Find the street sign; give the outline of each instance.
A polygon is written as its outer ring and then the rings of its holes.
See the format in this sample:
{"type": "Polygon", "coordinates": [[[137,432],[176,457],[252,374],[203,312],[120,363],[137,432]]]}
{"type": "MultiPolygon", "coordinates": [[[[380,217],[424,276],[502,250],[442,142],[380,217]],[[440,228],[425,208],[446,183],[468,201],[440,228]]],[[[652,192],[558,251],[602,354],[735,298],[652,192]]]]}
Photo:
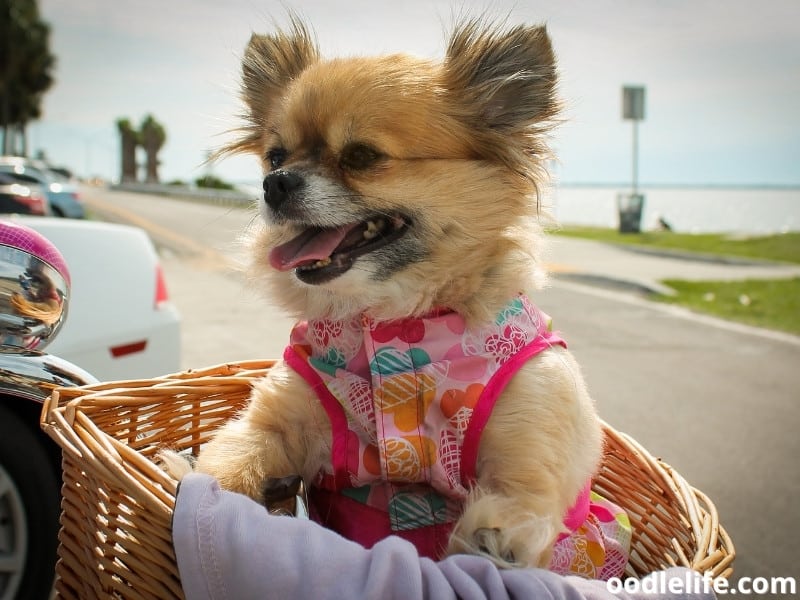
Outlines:
{"type": "Polygon", "coordinates": [[[645,112],[645,88],[640,86],[625,86],[623,89],[623,100],[622,104],[623,110],[623,119],[634,120],[643,120],[645,112]]]}

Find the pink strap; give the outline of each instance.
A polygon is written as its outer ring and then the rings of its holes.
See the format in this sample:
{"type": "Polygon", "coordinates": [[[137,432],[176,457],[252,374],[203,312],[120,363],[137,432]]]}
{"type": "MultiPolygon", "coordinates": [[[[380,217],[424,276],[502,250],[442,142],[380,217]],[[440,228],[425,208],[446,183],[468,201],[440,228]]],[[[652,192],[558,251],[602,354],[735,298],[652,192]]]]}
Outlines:
{"type": "Polygon", "coordinates": [[[332,432],[332,460],[336,485],[340,489],[350,486],[350,479],[346,463],[348,439],[349,441],[347,419],[342,407],[326,386],[324,382],[307,360],[300,356],[291,345],[286,347],[283,358],[291,368],[295,370],[311,387],[319,399],[330,419],[332,432]]]}
{"type": "Polygon", "coordinates": [[[570,533],[564,533],[558,538],[566,537],[571,533],[575,531],[585,522],[589,515],[590,507],[591,479],[586,484],[578,496],[574,504],[567,512],[564,518],[563,523],[570,533]]]}
{"type": "Polygon", "coordinates": [[[566,347],[566,343],[558,334],[551,332],[544,332],[501,366],[486,385],[473,411],[472,416],[465,434],[462,448],[461,473],[462,483],[467,486],[475,481],[478,450],[481,436],[483,432],[497,400],[504,389],[526,361],[555,345],[566,347]]]}
{"type": "MultiPolygon", "coordinates": [[[[462,449],[461,474],[462,482],[467,485],[475,481],[476,475],[477,456],[480,439],[497,400],[504,389],[526,361],[555,345],[566,347],[566,343],[557,333],[545,332],[509,360],[498,370],[487,384],[474,409],[472,417],[464,438],[462,449]]],[[[580,492],[573,506],[567,511],[563,522],[569,533],[560,534],[558,540],[567,537],[584,523],[588,517],[590,508],[591,479],[580,492]]]]}

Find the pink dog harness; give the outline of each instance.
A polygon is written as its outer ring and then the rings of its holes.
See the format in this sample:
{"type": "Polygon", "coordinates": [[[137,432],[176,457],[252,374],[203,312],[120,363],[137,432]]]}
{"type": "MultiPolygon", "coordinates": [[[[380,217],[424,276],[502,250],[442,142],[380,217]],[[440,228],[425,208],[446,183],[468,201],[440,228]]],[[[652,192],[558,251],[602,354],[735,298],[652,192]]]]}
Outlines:
{"type": "MultiPolygon", "coordinates": [[[[283,358],[311,385],[327,413],[332,427],[332,470],[321,473],[312,490],[312,500],[318,519],[326,526],[367,547],[393,533],[413,542],[423,556],[441,558],[453,524],[461,513],[470,486],[474,481],[480,437],[496,401],[510,380],[528,359],[555,345],[566,346],[565,342],[549,329],[549,318],[521,295],[510,302],[490,325],[468,330],[461,315],[443,309],[427,317],[379,323],[365,316],[347,321],[320,320],[296,324],[283,358]]],[[[570,533],[559,537],[553,563],[577,562],[576,542],[588,544],[585,532],[576,538],[576,533],[595,517],[588,484],[563,520],[570,533]]],[[[602,515],[616,521],[621,510],[606,502],[602,515]]],[[[607,536],[590,534],[592,544],[607,536]]],[[[606,563],[605,543],[601,562],[606,563]]]]}

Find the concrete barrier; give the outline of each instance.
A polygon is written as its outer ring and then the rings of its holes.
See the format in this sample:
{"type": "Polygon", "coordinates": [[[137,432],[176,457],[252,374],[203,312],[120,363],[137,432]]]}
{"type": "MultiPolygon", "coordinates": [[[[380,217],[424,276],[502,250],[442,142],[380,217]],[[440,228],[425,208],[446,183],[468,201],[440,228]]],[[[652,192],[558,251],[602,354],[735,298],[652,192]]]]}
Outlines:
{"type": "Polygon", "coordinates": [[[171,197],[204,202],[221,206],[236,206],[247,207],[258,200],[255,196],[239,190],[227,190],[186,186],[145,183],[122,183],[112,185],[109,189],[121,191],[154,195],[161,195],[171,197]]]}

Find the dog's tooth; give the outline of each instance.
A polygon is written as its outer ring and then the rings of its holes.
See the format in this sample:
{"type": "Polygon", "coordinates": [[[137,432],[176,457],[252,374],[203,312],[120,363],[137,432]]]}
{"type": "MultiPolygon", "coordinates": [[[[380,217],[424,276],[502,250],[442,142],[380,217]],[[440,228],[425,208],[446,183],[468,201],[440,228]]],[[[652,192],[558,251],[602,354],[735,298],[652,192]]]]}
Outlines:
{"type": "Polygon", "coordinates": [[[375,238],[378,234],[379,230],[379,226],[375,222],[371,220],[367,222],[367,228],[363,233],[363,237],[368,240],[375,238]]]}

